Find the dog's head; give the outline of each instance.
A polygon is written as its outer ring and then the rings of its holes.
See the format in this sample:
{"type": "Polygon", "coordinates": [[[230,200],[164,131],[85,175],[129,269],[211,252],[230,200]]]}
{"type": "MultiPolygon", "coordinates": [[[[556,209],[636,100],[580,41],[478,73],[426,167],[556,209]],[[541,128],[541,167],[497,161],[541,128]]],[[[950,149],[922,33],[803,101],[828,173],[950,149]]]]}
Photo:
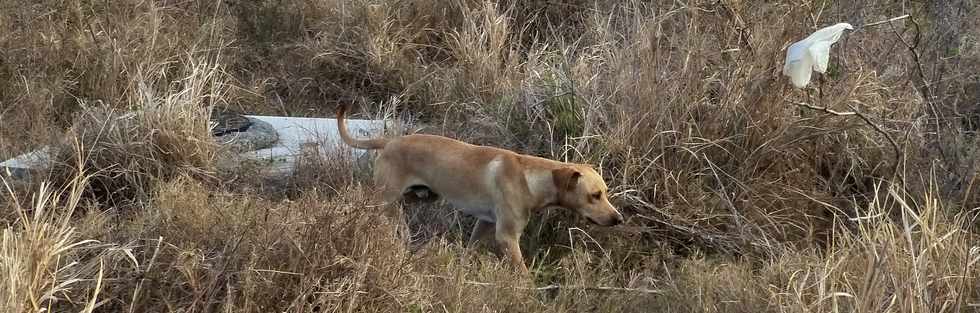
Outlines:
{"type": "Polygon", "coordinates": [[[557,189],[558,205],[567,208],[574,210],[594,223],[605,226],[612,226],[620,224],[625,220],[622,215],[608,200],[608,189],[602,177],[595,170],[588,166],[570,165],[553,171],[552,175],[557,189]]]}

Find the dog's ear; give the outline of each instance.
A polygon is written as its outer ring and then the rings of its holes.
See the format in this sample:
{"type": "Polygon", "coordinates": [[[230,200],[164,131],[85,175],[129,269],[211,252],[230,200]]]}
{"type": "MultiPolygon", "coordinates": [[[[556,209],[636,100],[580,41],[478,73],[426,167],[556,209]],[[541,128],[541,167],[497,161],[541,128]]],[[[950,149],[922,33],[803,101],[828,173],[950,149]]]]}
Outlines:
{"type": "Polygon", "coordinates": [[[574,169],[570,167],[565,167],[553,170],[553,179],[556,187],[560,190],[573,190],[577,186],[578,180],[581,176],[581,173],[574,169]]]}

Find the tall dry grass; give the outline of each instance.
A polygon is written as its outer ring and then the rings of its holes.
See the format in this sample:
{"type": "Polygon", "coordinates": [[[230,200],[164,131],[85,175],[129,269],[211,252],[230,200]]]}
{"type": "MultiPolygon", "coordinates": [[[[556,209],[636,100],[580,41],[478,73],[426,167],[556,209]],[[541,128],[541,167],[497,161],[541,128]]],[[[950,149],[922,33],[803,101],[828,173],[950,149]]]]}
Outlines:
{"type": "Polygon", "coordinates": [[[50,185],[13,186],[1,199],[5,226],[3,267],[10,311],[93,311],[358,312],[605,312],[694,311],[717,312],[969,312],[978,306],[976,212],[978,197],[975,119],[976,43],[976,5],[967,1],[941,0],[949,6],[903,1],[731,1],[686,3],[674,1],[396,1],[280,0],[207,2],[195,1],[45,1],[0,3],[0,157],[12,156],[44,143],[63,147],[50,185]],[[213,107],[228,107],[252,113],[329,117],[336,103],[358,102],[368,116],[392,116],[424,131],[553,158],[597,164],[609,182],[615,202],[629,218],[624,228],[597,228],[561,211],[536,216],[522,242],[533,277],[517,277],[486,251],[461,244],[472,222],[439,202],[405,204],[409,233],[381,211],[371,185],[340,155],[304,154],[296,176],[277,182],[215,171],[215,160],[223,152],[210,141],[207,117],[213,107]],[[785,46],[819,27],[844,20],[859,25],[905,14],[909,19],[852,32],[834,47],[830,70],[805,90],[793,89],[780,74],[785,46]],[[69,186],[69,201],[44,201],[73,210],[25,208],[15,200],[54,194],[52,187],[69,186]],[[861,113],[869,121],[802,108],[799,103],[861,113]],[[87,237],[113,246],[86,244],[64,247],[87,237]],[[93,174],[87,181],[74,180],[82,168],[93,174]],[[949,7],[963,8],[937,24],[949,7]],[[50,130],[68,130],[68,136],[45,136],[50,130]],[[943,97],[928,95],[941,85],[943,97]]]}
{"type": "MultiPolygon", "coordinates": [[[[54,165],[47,174],[56,181],[68,180],[84,168],[100,169],[93,173],[86,191],[103,201],[118,207],[137,201],[147,201],[155,184],[182,175],[192,175],[204,180],[214,176],[215,160],[218,148],[211,136],[210,114],[213,106],[221,104],[227,87],[221,80],[223,73],[212,61],[189,58],[178,79],[171,82],[160,82],[167,77],[146,77],[141,73],[135,78],[133,99],[125,111],[103,106],[88,108],[76,115],[74,123],[68,131],[68,139],[55,143],[52,150],[54,165]]],[[[151,72],[170,67],[166,64],[151,64],[147,70],[151,72]]]]}
{"type": "MultiPolygon", "coordinates": [[[[122,261],[111,256],[121,249],[119,245],[103,244],[93,239],[82,239],[72,217],[80,206],[84,187],[88,184],[89,176],[79,172],[63,190],[45,182],[40,184],[37,191],[33,193],[29,203],[15,197],[10,199],[18,218],[16,222],[5,226],[0,241],[0,292],[3,300],[1,308],[6,312],[35,312],[58,311],[73,307],[85,312],[92,312],[104,302],[99,293],[105,291],[104,278],[105,262],[122,261]]],[[[9,181],[3,180],[8,194],[14,193],[9,181]]]]}

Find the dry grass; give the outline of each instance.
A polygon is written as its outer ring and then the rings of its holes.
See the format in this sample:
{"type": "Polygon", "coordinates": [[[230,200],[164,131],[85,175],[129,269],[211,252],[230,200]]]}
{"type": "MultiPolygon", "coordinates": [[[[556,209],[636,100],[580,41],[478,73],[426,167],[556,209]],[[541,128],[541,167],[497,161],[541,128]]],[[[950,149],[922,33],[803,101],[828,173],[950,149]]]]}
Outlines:
{"type": "Polygon", "coordinates": [[[909,1],[708,1],[372,1],[316,0],[236,1],[54,1],[0,2],[0,159],[46,144],[56,147],[56,165],[34,181],[10,183],[0,199],[5,230],[0,255],[0,290],[4,312],[71,311],[98,312],[650,312],[971,312],[980,304],[976,210],[980,202],[977,88],[977,7],[968,1],[945,0],[963,10],[909,1]],[[358,102],[366,115],[392,117],[434,133],[554,158],[599,165],[628,221],[622,228],[596,228],[565,212],[546,212],[533,220],[523,241],[534,277],[519,278],[488,252],[462,244],[473,219],[451,213],[442,202],[405,203],[404,223],[385,214],[368,180],[349,158],[312,151],[300,157],[297,174],[282,181],[255,178],[262,171],[226,173],[216,167],[223,151],[210,140],[208,114],[216,105],[259,114],[330,117],[337,103],[358,102]],[[905,14],[911,19],[852,32],[836,45],[829,72],[805,90],[795,90],[780,74],[785,46],[819,27],[844,20],[859,25],[905,14]],[[882,132],[860,119],[802,108],[798,103],[863,112],[882,132]],[[902,150],[897,159],[887,137],[893,138],[902,150]]]}
{"type": "Polygon", "coordinates": [[[77,115],[75,123],[68,133],[69,139],[54,146],[54,167],[50,170],[54,180],[63,181],[79,172],[81,167],[97,169],[87,187],[104,202],[115,206],[128,204],[133,201],[146,201],[154,184],[184,174],[194,175],[203,179],[211,176],[217,147],[211,137],[209,118],[212,105],[223,96],[221,82],[217,81],[218,69],[206,63],[197,63],[192,59],[187,61],[186,74],[164,90],[155,90],[150,86],[166,86],[167,84],[140,78],[135,83],[137,90],[128,112],[99,107],[86,110],[77,115]]]}
{"type": "MultiPolygon", "coordinates": [[[[4,227],[0,249],[0,271],[3,282],[0,286],[3,302],[2,309],[6,312],[31,312],[56,311],[74,307],[83,312],[92,312],[101,304],[100,293],[104,291],[104,278],[105,262],[125,262],[119,256],[130,249],[111,244],[103,244],[91,239],[79,239],[80,235],[72,218],[82,199],[83,189],[87,186],[89,177],[77,172],[66,188],[60,190],[47,183],[41,183],[28,204],[15,197],[11,206],[18,216],[16,223],[4,227]]],[[[12,186],[4,179],[4,185],[8,193],[13,194],[12,186]]]]}

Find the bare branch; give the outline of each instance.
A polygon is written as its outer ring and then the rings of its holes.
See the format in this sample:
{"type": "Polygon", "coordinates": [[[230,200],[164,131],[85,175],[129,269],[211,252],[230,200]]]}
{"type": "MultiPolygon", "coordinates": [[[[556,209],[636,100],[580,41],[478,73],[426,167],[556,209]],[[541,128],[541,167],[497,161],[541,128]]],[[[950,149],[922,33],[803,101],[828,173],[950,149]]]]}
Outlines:
{"type": "MultiPolygon", "coordinates": [[[[590,286],[568,285],[551,284],[546,286],[530,288],[526,287],[502,286],[492,283],[485,282],[469,281],[464,280],[463,283],[469,285],[497,288],[511,288],[521,290],[525,290],[544,291],[564,289],[569,290],[605,291],[614,292],[628,292],[652,294],[665,294],[663,290],[656,289],[636,288],[615,287],[601,286],[590,286]]],[[[446,276],[436,275],[424,275],[424,277],[433,278],[437,278],[445,280],[455,280],[454,278],[446,276]]]]}
{"type": "Polygon", "coordinates": [[[899,173],[898,169],[901,163],[903,155],[901,147],[893,137],[879,125],[871,120],[868,116],[860,112],[855,108],[849,104],[847,105],[852,111],[839,111],[833,110],[827,107],[819,106],[801,102],[796,102],[787,100],[787,101],[800,107],[818,111],[832,115],[839,116],[856,116],[861,119],[864,123],[871,127],[877,132],[887,139],[893,149],[895,159],[892,168],[892,176],[901,179],[904,183],[904,178],[899,173]]]}
{"type": "Polygon", "coordinates": [[[910,17],[910,14],[900,16],[896,17],[886,20],[865,24],[860,27],[861,28],[871,27],[887,23],[889,23],[900,20],[905,19],[910,17]]]}
{"type": "Polygon", "coordinates": [[[787,100],[789,102],[798,106],[814,110],[819,111],[833,115],[840,116],[849,116],[856,115],[858,112],[843,111],[845,112],[837,111],[833,110],[826,107],[816,106],[807,103],[801,102],[795,102],[787,100]]]}
{"type": "Polygon", "coordinates": [[[919,25],[914,18],[910,18],[910,21],[915,28],[915,38],[911,44],[897,31],[893,25],[889,28],[898,40],[908,49],[911,54],[916,66],[917,73],[921,81],[922,87],[921,85],[923,96],[927,102],[931,103],[933,94],[922,64],[920,55],[918,51],[918,47],[920,40],[921,31],[919,25]]]}

